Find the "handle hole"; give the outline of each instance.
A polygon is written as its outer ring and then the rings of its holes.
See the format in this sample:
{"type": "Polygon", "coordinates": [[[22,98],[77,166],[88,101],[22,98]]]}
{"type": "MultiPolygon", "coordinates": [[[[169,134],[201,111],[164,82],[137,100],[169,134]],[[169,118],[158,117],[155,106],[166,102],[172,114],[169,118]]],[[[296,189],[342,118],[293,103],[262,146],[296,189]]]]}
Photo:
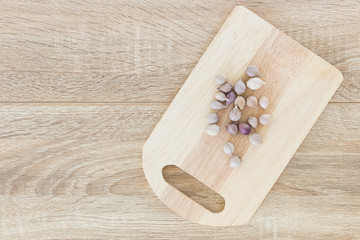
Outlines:
{"type": "Polygon", "coordinates": [[[162,169],[162,173],[165,181],[183,193],[191,199],[201,205],[205,208],[214,213],[218,213],[222,211],[225,206],[225,202],[224,198],[213,190],[208,187],[198,180],[175,165],[167,165],[162,169]]]}

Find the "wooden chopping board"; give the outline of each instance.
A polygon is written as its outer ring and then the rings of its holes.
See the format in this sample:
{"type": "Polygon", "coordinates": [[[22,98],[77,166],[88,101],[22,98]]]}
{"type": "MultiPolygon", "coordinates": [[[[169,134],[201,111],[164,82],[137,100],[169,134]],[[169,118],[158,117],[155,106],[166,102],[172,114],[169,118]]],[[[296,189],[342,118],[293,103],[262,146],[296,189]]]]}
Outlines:
{"type": "MultiPolygon", "coordinates": [[[[248,222],[282,172],[342,81],[342,74],[334,67],[244,7],[236,7],[226,21],[170,105],[144,145],[143,152],[143,166],[146,177],[151,187],[158,197],[173,211],[188,220],[202,224],[218,226],[240,225],[248,222]],[[271,123],[259,128],[258,133],[263,137],[263,144],[259,146],[251,146],[246,136],[230,136],[225,129],[230,108],[219,112],[221,130],[220,134],[214,137],[208,136],[204,131],[208,125],[204,117],[211,111],[210,104],[213,100],[218,86],[213,77],[219,73],[226,73],[228,82],[234,85],[240,78],[247,80],[245,69],[250,64],[258,65],[266,85],[256,91],[247,91],[245,95],[267,96],[271,102],[265,112],[272,115],[271,123]],[[214,213],[189,198],[164,180],[162,169],[168,165],[176,165],[225,198],[225,208],[220,212],[214,213]],[[236,149],[235,153],[243,159],[242,165],[235,169],[229,168],[229,157],[223,153],[223,145],[228,141],[232,142],[236,149]]],[[[245,122],[249,115],[258,116],[262,113],[259,109],[245,109],[241,121],[245,122]]]]}

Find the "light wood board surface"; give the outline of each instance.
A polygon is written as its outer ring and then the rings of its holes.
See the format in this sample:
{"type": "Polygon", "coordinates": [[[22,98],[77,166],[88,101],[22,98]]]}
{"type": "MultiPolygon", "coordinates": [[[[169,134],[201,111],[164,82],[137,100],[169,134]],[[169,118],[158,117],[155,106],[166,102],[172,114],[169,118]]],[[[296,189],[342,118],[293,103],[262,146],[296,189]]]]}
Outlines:
{"type": "MultiPolygon", "coordinates": [[[[150,1],[21,1],[0,1],[0,214],[0,239],[9,239],[360,239],[360,90],[359,1],[150,1]],[[238,5],[245,6],[338,68],[344,75],[344,81],[267,197],[248,225],[237,227],[209,227],[191,223],[173,213],[153,194],[144,177],[141,164],[141,150],[145,140],[233,8],[238,5]]],[[[206,196],[196,188],[187,190],[201,199],[206,196]]]]}
{"type": "Polygon", "coordinates": [[[343,80],[342,74],[334,67],[295,41],[243,6],[235,7],[175,97],[144,145],[143,152],[143,166],[145,175],[151,187],[164,204],[181,216],[193,222],[213,226],[226,226],[243,225],[249,222],[251,218],[284,169],[343,80]],[[270,103],[266,110],[255,108],[243,108],[239,122],[246,122],[250,115],[258,118],[262,113],[271,114],[270,123],[265,126],[259,125],[254,131],[262,137],[262,146],[251,146],[248,136],[232,136],[227,133],[225,126],[230,123],[229,113],[235,104],[231,104],[225,109],[217,112],[219,119],[220,133],[215,136],[210,136],[204,132],[209,125],[204,117],[210,112],[215,112],[210,107],[219,86],[215,81],[215,76],[219,73],[226,73],[226,81],[233,86],[241,79],[248,83],[249,79],[245,73],[245,69],[251,63],[259,67],[265,85],[255,91],[248,88],[242,95],[243,97],[254,96],[258,99],[262,96],[266,96],[270,103]],[[216,212],[210,211],[175,188],[162,176],[165,166],[175,165],[201,182],[224,198],[224,208],[216,212]],[[224,145],[230,141],[235,147],[234,155],[242,159],[241,167],[234,169],[229,167],[230,157],[224,153],[224,145]]]}

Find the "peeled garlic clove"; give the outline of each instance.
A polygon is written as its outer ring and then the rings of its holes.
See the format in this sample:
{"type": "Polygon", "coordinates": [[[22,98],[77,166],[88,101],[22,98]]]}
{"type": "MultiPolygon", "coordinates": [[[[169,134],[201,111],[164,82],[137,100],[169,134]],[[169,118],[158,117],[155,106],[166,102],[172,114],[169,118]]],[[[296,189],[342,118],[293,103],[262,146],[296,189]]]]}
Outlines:
{"type": "Polygon", "coordinates": [[[254,134],[256,133],[252,134],[249,136],[249,140],[251,144],[257,146],[262,144],[262,139],[260,135],[258,134],[254,134]]]}
{"type": "Polygon", "coordinates": [[[241,94],[245,92],[246,88],[246,86],[242,79],[240,79],[236,84],[234,88],[234,89],[237,94],[241,94]]]}
{"type": "Polygon", "coordinates": [[[252,90],[256,90],[262,87],[265,83],[266,82],[264,82],[259,78],[255,77],[254,78],[250,78],[247,82],[247,87],[248,87],[252,90]]]}
{"type": "Polygon", "coordinates": [[[227,100],[226,95],[222,92],[217,92],[215,95],[215,99],[220,100],[218,101],[223,101],[227,100]]]}
{"type": "Polygon", "coordinates": [[[219,73],[221,74],[217,74],[215,77],[216,82],[219,84],[224,84],[226,80],[226,75],[223,73],[219,73]]]}
{"type": "Polygon", "coordinates": [[[267,114],[262,114],[259,118],[259,123],[263,125],[264,125],[268,124],[271,118],[271,115],[267,114]]]}
{"type": "Polygon", "coordinates": [[[230,112],[229,115],[230,120],[235,121],[239,121],[241,117],[241,115],[242,115],[240,110],[235,106],[230,112]]]}
{"type": "Polygon", "coordinates": [[[234,101],[236,97],[236,95],[234,91],[229,92],[226,96],[227,100],[226,99],[226,104],[227,106],[234,102],[234,101]]]}
{"type": "Polygon", "coordinates": [[[222,103],[218,101],[216,101],[216,100],[211,103],[211,108],[215,110],[218,110],[226,108],[226,106],[222,103]]]}
{"type": "Polygon", "coordinates": [[[237,156],[232,156],[230,160],[230,167],[232,168],[236,168],[240,166],[242,162],[241,159],[237,156]]]}
{"type": "Polygon", "coordinates": [[[212,125],[209,125],[205,132],[209,135],[211,136],[215,136],[220,132],[220,128],[219,126],[215,124],[210,124],[212,125]]]}
{"type": "Polygon", "coordinates": [[[248,123],[251,127],[256,128],[257,128],[258,124],[258,121],[256,117],[250,116],[248,119],[248,123]]]}
{"type": "Polygon", "coordinates": [[[251,127],[246,123],[239,123],[238,127],[239,129],[239,133],[243,135],[249,135],[251,131],[251,127]]]}
{"type": "Polygon", "coordinates": [[[238,128],[236,124],[232,123],[228,124],[226,128],[227,132],[231,135],[237,135],[238,131],[238,128]]]}
{"type": "Polygon", "coordinates": [[[248,96],[246,99],[246,105],[249,107],[253,108],[257,107],[258,102],[256,97],[252,96],[248,96]]]}
{"type": "Polygon", "coordinates": [[[246,74],[250,77],[255,77],[259,75],[260,75],[259,70],[257,67],[258,66],[253,65],[249,65],[246,70],[246,74]]]}
{"type": "Polygon", "coordinates": [[[224,152],[229,155],[230,155],[231,157],[234,152],[234,147],[232,143],[229,142],[225,143],[225,144],[223,148],[224,152]]]}
{"type": "Polygon", "coordinates": [[[218,121],[218,115],[215,113],[209,113],[206,117],[207,122],[210,123],[217,123],[218,121]]]}
{"type": "Polygon", "coordinates": [[[232,85],[228,83],[225,83],[221,85],[218,89],[222,92],[227,93],[231,91],[232,89],[232,85]]]}
{"type": "Polygon", "coordinates": [[[262,96],[259,101],[259,104],[265,111],[268,106],[269,104],[269,101],[267,97],[263,96],[262,96]]]}
{"type": "Polygon", "coordinates": [[[235,105],[241,110],[243,109],[246,103],[245,99],[241,96],[240,96],[236,97],[236,98],[234,102],[235,105]]]}

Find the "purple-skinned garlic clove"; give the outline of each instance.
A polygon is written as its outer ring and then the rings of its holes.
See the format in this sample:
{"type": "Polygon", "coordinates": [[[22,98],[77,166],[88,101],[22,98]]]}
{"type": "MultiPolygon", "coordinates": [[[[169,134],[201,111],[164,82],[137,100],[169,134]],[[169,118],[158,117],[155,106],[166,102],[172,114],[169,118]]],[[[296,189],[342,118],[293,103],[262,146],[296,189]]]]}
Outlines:
{"type": "Polygon", "coordinates": [[[236,84],[234,88],[234,89],[237,94],[243,94],[245,92],[246,88],[246,86],[242,79],[240,79],[236,84]]]}
{"type": "Polygon", "coordinates": [[[236,124],[234,123],[229,123],[226,128],[227,132],[231,135],[237,135],[238,133],[238,128],[236,124]]]}
{"type": "Polygon", "coordinates": [[[249,65],[246,70],[246,74],[250,77],[255,77],[260,75],[258,67],[254,65],[249,65]]]}
{"type": "Polygon", "coordinates": [[[226,98],[227,98],[225,103],[226,103],[227,106],[234,102],[236,98],[236,95],[234,91],[229,91],[231,92],[227,93],[226,98]]]}
{"type": "Polygon", "coordinates": [[[258,121],[256,117],[250,116],[248,119],[248,124],[252,127],[256,129],[258,125],[258,121]]]}
{"type": "Polygon", "coordinates": [[[223,148],[224,152],[230,156],[232,156],[232,155],[234,152],[234,147],[232,143],[230,142],[226,142],[228,143],[225,143],[223,148]]]}
{"type": "Polygon", "coordinates": [[[227,106],[222,103],[216,100],[211,103],[211,108],[215,110],[218,110],[226,108],[226,107],[227,106]]]}
{"type": "Polygon", "coordinates": [[[215,95],[215,99],[222,102],[227,100],[225,93],[221,92],[217,92],[215,95]]]}
{"type": "Polygon", "coordinates": [[[249,140],[252,145],[257,146],[262,144],[262,139],[260,135],[255,133],[253,135],[252,133],[249,137],[249,140]]]}
{"type": "Polygon", "coordinates": [[[243,109],[246,104],[246,100],[241,96],[237,96],[234,102],[234,103],[240,110],[244,110],[243,109]]]}
{"type": "Polygon", "coordinates": [[[221,74],[217,74],[215,77],[215,81],[219,84],[224,84],[226,81],[226,75],[223,73],[219,73],[221,74]]]}
{"type": "Polygon", "coordinates": [[[271,118],[271,115],[267,114],[262,114],[259,118],[259,122],[260,124],[265,125],[269,123],[271,118]]]}
{"type": "Polygon", "coordinates": [[[232,85],[228,83],[225,83],[223,84],[218,88],[221,92],[226,93],[230,92],[232,89],[232,85]]]}
{"type": "Polygon", "coordinates": [[[240,120],[241,116],[242,115],[240,110],[235,106],[230,112],[229,115],[230,120],[235,121],[235,122],[240,120]]]}
{"type": "Polygon", "coordinates": [[[257,98],[254,96],[248,96],[246,99],[246,104],[247,106],[252,108],[256,108],[258,104],[257,98]]]}
{"type": "Polygon", "coordinates": [[[236,168],[240,166],[242,162],[240,157],[236,156],[232,156],[230,160],[230,167],[232,168],[236,168]]]}
{"type": "Polygon", "coordinates": [[[239,133],[242,135],[249,135],[251,132],[251,127],[246,123],[239,123],[238,125],[239,133]]]}

